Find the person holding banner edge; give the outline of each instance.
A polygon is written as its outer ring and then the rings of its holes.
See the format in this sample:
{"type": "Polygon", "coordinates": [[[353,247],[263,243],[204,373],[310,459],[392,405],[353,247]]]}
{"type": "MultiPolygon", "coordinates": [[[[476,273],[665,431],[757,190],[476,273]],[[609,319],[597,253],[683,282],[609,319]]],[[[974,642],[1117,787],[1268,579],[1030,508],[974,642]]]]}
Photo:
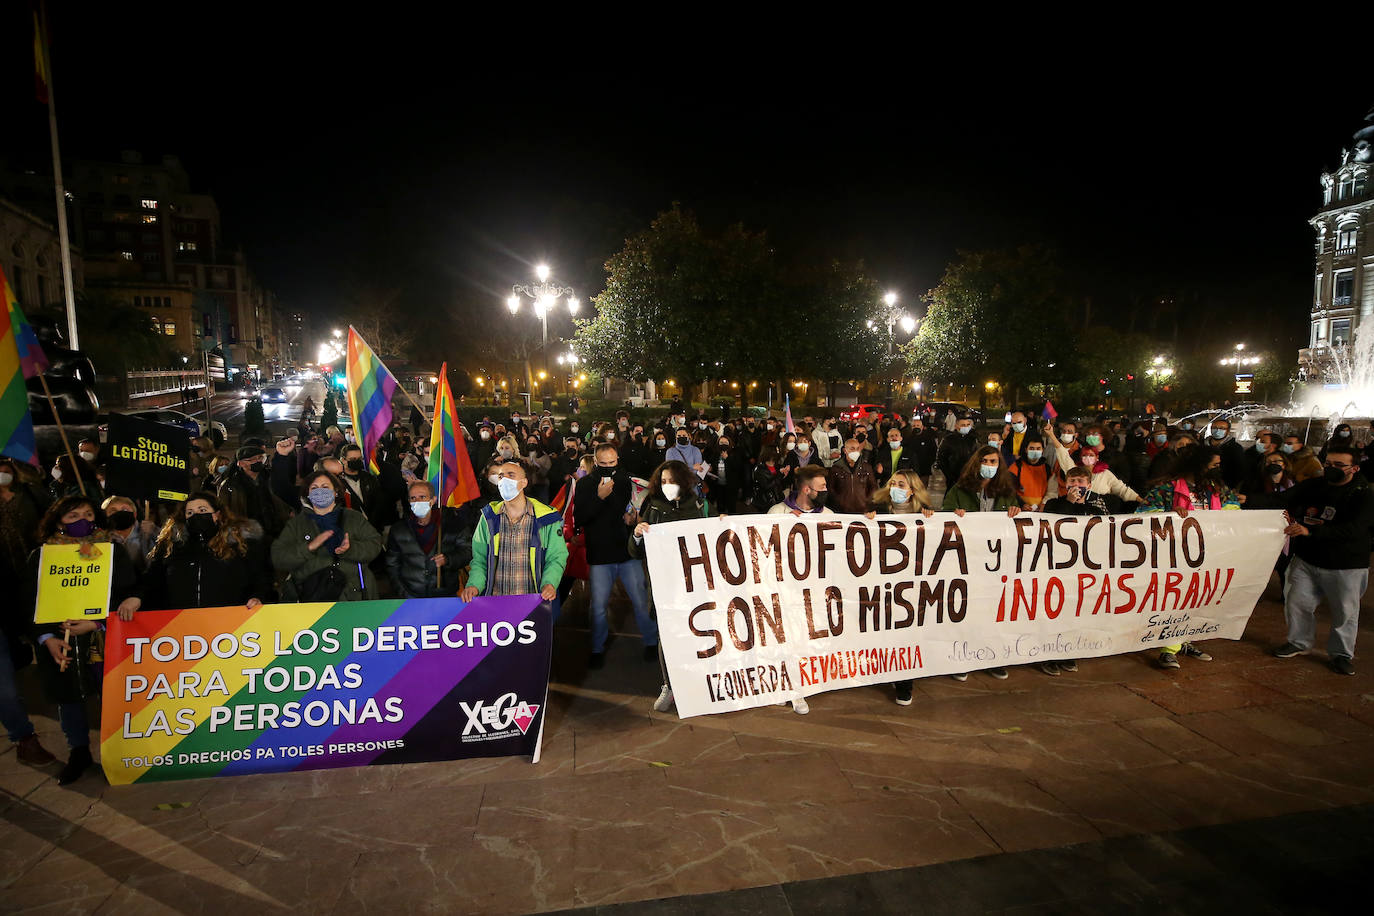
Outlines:
{"type": "Polygon", "coordinates": [[[275,596],[262,539],[263,531],[256,521],[236,518],[209,491],[197,491],[169,516],[151,549],[147,569],[140,578],[137,596],[120,608],[120,619],[130,621],[136,609],[160,610],[244,606],[251,611],[275,596]]]}
{"type": "Polygon", "coordinates": [[[558,589],[569,554],[562,533],[562,517],[556,510],[525,495],[528,479],[524,465],[518,459],[499,464],[498,488],[501,499],[483,507],[472,541],[472,557],[467,585],[458,595],[465,603],[480,595],[513,595],[538,593],[543,600],[554,603],[556,617],[558,589]]]}
{"type": "MultiPolygon", "coordinates": [[[[931,499],[916,469],[899,467],[891,473],[886,482],[873,496],[871,511],[864,514],[871,520],[878,514],[914,514],[918,512],[928,518],[934,515],[931,499]]],[[[914,679],[894,682],[896,705],[907,706],[912,704],[914,679]]]]}
{"type": "MultiPolygon", "coordinates": [[[[1005,467],[1000,447],[984,445],[974,450],[964,466],[954,485],[947,490],[942,508],[962,518],[968,511],[1005,511],[1009,517],[1014,517],[1022,511],[1014,480],[1005,467]]],[[[989,676],[1004,681],[1009,676],[1006,667],[996,666],[984,669],[989,676]]],[[[965,673],[951,675],[955,680],[964,681],[969,676],[965,673]]]]}
{"type": "MultiPolygon", "coordinates": [[[[71,753],[58,778],[59,785],[70,785],[94,764],[90,749],[90,727],[86,707],[87,698],[99,695],[101,682],[99,641],[96,634],[104,631],[103,620],[66,620],[59,627],[52,624],[33,624],[33,637],[40,648],[36,655],[44,691],[58,707],[59,721],[71,753]]],[[[89,497],[63,497],[49,508],[38,527],[41,544],[79,544],[82,556],[93,556],[101,544],[112,550],[109,534],[98,526],[95,503],[89,497]]],[[[110,603],[122,612],[136,606],[136,575],[125,551],[115,548],[110,603]]],[[[29,558],[25,607],[36,608],[42,551],[40,546],[29,558]]]]}
{"type": "MultiPolygon", "coordinates": [[[[643,539],[651,526],[684,519],[710,517],[710,507],[707,498],[695,494],[696,479],[691,469],[684,461],[675,460],[665,462],[653,471],[640,512],[640,521],[634,528],[627,547],[631,558],[644,560],[643,539]]],[[[657,648],[662,681],[661,691],[653,706],[654,711],[667,712],[673,708],[673,696],[661,640],[657,648]]],[[[649,613],[657,620],[657,615],[647,563],[645,563],[645,581],[648,588],[649,613]]]]}

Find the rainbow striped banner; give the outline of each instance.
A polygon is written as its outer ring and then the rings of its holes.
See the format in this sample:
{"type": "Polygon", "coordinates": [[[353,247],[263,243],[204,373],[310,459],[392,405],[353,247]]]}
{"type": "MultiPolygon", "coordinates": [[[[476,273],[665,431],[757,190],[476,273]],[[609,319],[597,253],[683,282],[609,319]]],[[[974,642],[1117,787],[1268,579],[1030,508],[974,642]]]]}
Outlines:
{"type": "Polygon", "coordinates": [[[391,426],[393,415],[392,399],[398,386],[396,379],[351,325],[348,334],[346,365],[346,386],[350,413],[355,435],[364,452],[364,457],[373,473],[380,473],[375,457],[377,445],[391,426]]]}
{"type": "Polygon", "coordinates": [[[4,301],[4,307],[0,312],[0,453],[12,459],[37,465],[36,443],[32,416],[28,407],[28,395],[25,380],[41,371],[31,354],[26,341],[21,341],[20,336],[26,331],[31,338],[32,331],[22,317],[14,290],[0,268],[0,296],[4,301]],[[19,315],[19,324],[15,323],[14,315],[19,315]]]}
{"type": "Polygon", "coordinates": [[[468,604],[454,598],[299,604],[140,612],[128,624],[111,616],[107,635],[100,751],[101,764],[111,784],[524,754],[539,762],[552,644],[552,609],[536,595],[477,598],[468,604]]]}
{"type": "Polygon", "coordinates": [[[431,437],[431,446],[427,476],[437,495],[439,506],[456,508],[481,495],[465,444],[458,435],[459,428],[455,407],[447,377],[447,363],[440,369],[431,437]]]}

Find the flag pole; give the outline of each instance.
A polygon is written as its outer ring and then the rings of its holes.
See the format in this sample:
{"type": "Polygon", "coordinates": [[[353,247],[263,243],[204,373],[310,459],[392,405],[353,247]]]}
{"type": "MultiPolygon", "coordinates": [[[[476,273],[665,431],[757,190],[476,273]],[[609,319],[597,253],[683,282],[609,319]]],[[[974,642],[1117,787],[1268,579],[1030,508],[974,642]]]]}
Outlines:
{"type": "Polygon", "coordinates": [[[60,157],[60,151],[50,53],[48,43],[48,29],[45,0],[40,0],[41,48],[46,79],[47,99],[56,201],[56,219],[60,245],[68,335],[68,346],[73,350],[79,350],[79,344],[73,285],[71,257],[66,209],[66,199],[60,157]]]}

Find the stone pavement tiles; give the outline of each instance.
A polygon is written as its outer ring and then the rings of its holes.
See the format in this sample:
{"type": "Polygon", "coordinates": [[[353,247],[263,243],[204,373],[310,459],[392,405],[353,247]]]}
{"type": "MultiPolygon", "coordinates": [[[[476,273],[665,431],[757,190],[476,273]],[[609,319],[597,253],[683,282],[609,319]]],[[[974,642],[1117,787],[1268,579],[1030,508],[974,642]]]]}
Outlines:
{"type": "MultiPolygon", "coordinates": [[[[1331,674],[1319,655],[1279,661],[1265,651],[1283,640],[1282,613],[1272,586],[1242,641],[1209,642],[1213,663],[1184,659],[1180,672],[1158,671],[1147,653],[1084,661],[1078,674],[1050,678],[1031,668],[1015,668],[1006,682],[975,674],[964,684],[942,677],[918,682],[913,706],[897,707],[887,689],[859,688],[812,697],[809,717],[774,707],[684,721],[649,709],[658,687],[657,666],[643,661],[627,607],[613,606],[616,632],[604,671],[586,671],[585,615],[575,609],[559,624],[543,761],[482,760],[111,787],[95,774],[64,790],[55,786],[55,770],[19,766],[8,749],[0,759],[0,912],[359,912],[526,913],[660,900],[671,914],[726,900],[728,910],[770,912],[779,899],[793,911],[884,909],[912,886],[937,902],[947,882],[978,884],[985,870],[1010,886],[1035,885],[1018,912],[1103,910],[1074,883],[1123,890],[1118,909],[1150,906],[1149,885],[1215,884],[1213,872],[1179,871],[1204,835],[1208,867],[1224,875],[1244,874],[1241,850],[1271,847],[1272,831],[1226,825],[1289,824],[1272,842],[1306,863],[1303,875],[1337,873],[1345,862],[1312,860],[1335,842],[1317,824],[1367,825],[1374,783],[1374,690],[1368,665],[1353,678],[1331,674]],[[1160,859],[1122,885],[1119,870],[1152,850],[1160,859]],[[741,896],[695,897],[748,890],[741,896]]],[[[40,735],[60,756],[61,732],[40,709],[40,735]]],[[[1177,896],[1158,903],[1163,912],[1196,910],[1177,896]]],[[[987,909],[1018,907],[988,890],[987,909]]],[[[1260,874],[1276,887],[1289,877],[1275,867],[1260,874]]]]}

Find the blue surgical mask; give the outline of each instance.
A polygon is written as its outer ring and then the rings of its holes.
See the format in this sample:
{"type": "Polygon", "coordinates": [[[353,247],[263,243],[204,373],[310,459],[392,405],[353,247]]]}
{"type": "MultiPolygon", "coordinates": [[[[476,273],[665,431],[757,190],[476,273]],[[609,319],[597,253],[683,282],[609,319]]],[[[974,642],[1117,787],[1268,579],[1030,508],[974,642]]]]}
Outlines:
{"type": "Polygon", "coordinates": [[[983,479],[991,479],[995,477],[998,469],[996,466],[980,465],[980,474],[983,479]]]}
{"type": "Polygon", "coordinates": [[[1262,441],[1257,441],[1253,444],[1256,451],[1262,453],[1266,452],[1266,444],[1262,441]]]}
{"type": "Polygon", "coordinates": [[[308,498],[311,504],[315,507],[321,509],[326,509],[335,502],[336,497],[332,488],[326,488],[322,487],[309,490],[308,498]]]}
{"type": "Polygon", "coordinates": [[[1013,431],[1017,433],[1021,433],[1025,432],[1026,426],[1025,422],[1017,422],[1012,424],[1013,431]]]}
{"type": "Polygon", "coordinates": [[[1191,431],[1193,428],[1193,424],[1189,422],[1185,422],[1180,424],[1180,429],[1187,431],[1191,431]]]}
{"type": "Polygon", "coordinates": [[[1028,449],[1026,453],[1029,460],[1034,461],[1039,461],[1043,453],[1042,450],[1034,449],[1028,449]]]}
{"type": "Polygon", "coordinates": [[[910,497],[910,493],[907,489],[894,487],[889,490],[891,500],[894,505],[902,505],[907,503],[910,497]]]}
{"type": "Polygon", "coordinates": [[[413,514],[418,518],[426,518],[430,513],[431,509],[431,505],[429,501],[414,501],[410,503],[413,514]]]}
{"type": "Polygon", "coordinates": [[[959,434],[963,435],[967,435],[972,432],[972,427],[958,427],[957,430],[959,434]]]}
{"type": "Polygon", "coordinates": [[[1167,434],[1164,433],[1154,434],[1154,440],[1157,444],[1162,445],[1167,442],[1167,434]]]}
{"type": "Polygon", "coordinates": [[[1281,446],[1281,451],[1286,454],[1291,454],[1295,453],[1298,449],[1294,446],[1286,443],[1281,446]]]}
{"type": "Polygon", "coordinates": [[[1211,432],[1212,437],[1218,440],[1223,439],[1227,436],[1227,431],[1222,429],[1214,428],[1211,432]]]}
{"type": "Polygon", "coordinates": [[[501,478],[498,484],[498,490],[503,501],[511,501],[521,493],[518,480],[510,478],[501,478]]]}

